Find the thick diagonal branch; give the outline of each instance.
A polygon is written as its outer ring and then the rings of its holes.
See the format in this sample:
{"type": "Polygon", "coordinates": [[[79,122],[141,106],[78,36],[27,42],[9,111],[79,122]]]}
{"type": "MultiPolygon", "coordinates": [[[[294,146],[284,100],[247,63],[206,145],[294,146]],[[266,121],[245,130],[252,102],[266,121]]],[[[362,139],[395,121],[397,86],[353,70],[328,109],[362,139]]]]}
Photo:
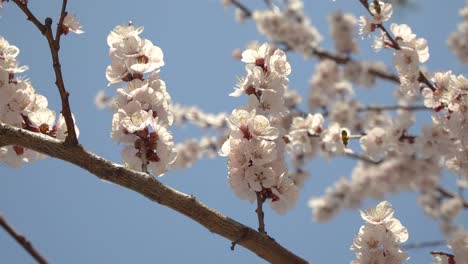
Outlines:
{"type": "Polygon", "coordinates": [[[21,234],[17,231],[14,228],[6,219],[1,213],[0,215],[0,226],[2,226],[4,230],[22,246],[26,251],[28,253],[39,263],[42,264],[47,264],[48,262],[39,252],[25,236],[21,234]]]}
{"type": "Polygon", "coordinates": [[[15,145],[22,146],[74,164],[90,172],[99,178],[119,185],[123,187],[134,191],[160,204],[168,207],[194,220],[212,232],[217,234],[237,243],[255,253],[260,257],[271,263],[299,263],[304,264],[308,262],[288,250],[266,235],[258,232],[210,208],[193,197],[171,188],[144,173],[133,171],[102,158],[87,150],[80,145],[68,145],[60,141],[41,134],[31,132],[0,123],[0,146],[15,145]]]}

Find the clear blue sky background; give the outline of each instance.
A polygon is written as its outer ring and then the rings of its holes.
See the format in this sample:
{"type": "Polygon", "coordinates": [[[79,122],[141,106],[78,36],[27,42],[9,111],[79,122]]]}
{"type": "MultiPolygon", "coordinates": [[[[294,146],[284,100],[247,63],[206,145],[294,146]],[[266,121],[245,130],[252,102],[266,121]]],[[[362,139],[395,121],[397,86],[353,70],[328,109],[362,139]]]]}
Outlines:
{"type": "MultiPolygon", "coordinates": [[[[153,203],[138,194],[99,180],[85,171],[58,160],[49,158],[16,170],[0,165],[0,211],[53,263],[264,263],[259,257],[241,247],[230,250],[230,242],[212,233],[178,213],[153,203]]],[[[114,26],[132,21],[145,27],[144,36],[163,49],[166,65],[160,71],[174,102],[190,105],[197,105],[209,112],[229,111],[246,102],[246,97],[234,98],[228,96],[236,82],[236,77],[244,74],[244,64],[231,59],[231,51],[253,40],[265,41],[251,21],[241,24],[234,22],[233,9],[224,12],[219,0],[180,1],[76,1],[70,0],[68,12],[77,13],[86,33],[82,35],[70,34],[62,39],[61,59],[66,85],[71,94],[71,105],[81,131],[80,140],[84,146],[110,160],[121,162],[120,147],[110,140],[111,112],[97,110],[92,102],[98,90],[104,89],[111,95],[115,88],[108,88],[104,70],[109,63],[106,36],[114,26]]],[[[354,162],[339,158],[329,162],[322,159],[314,159],[308,167],[312,170],[312,177],[303,189],[296,209],[284,216],[279,216],[267,208],[266,225],[268,233],[286,247],[313,263],[349,263],[354,256],[349,247],[362,222],[357,211],[346,211],[330,222],[322,224],[312,222],[307,200],[312,196],[322,195],[325,188],[342,176],[349,175],[354,162]]],[[[228,186],[226,160],[219,158],[214,160],[204,159],[190,169],[170,171],[161,181],[179,190],[194,195],[209,206],[251,227],[257,227],[254,205],[238,199],[228,186]]],[[[462,19],[456,13],[465,1],[416,0],[417,7],[394,11],[393,22],[410,24],[418,36],[427,38],[430,46],[431,57],[427,65],[430,70],[452,70],[457,73],[467,73],[467,67],[460,65],[446,46],[446,37],[462,19]]],[[[59,113],[60,103],[54,80],[49,51],[45,40],[13,3],[4,3],[0,21],[0,34],[22,50],[18,60],[31,67],[27,74],[38,92],[48,97],[50,107],[59,113]]],[[[441,235],[435,222],[424,216],[413,193],[387,197],[394,205],[396,216],[408,228],[410,236],[408,243],[440,239],[441,235]]],[[[306,1],[306,11],[326,38],[323,46],[331,48],[325,14],[338,9],[352,12],[357,15],[366,13],[357,1],[326,1],[306,1]]],[[[290,77],[291,86],[305,95],[308,89],[308,81],[316,61],[304,61],[301,56],[290,54],[293,71],[290,77]]],[[[0,263],[34,263],[32,259],[4,232],[0,230],[0,263]]],[[[30,0],[30,7],[41,20],[50,15],[56,22],[61,0],[30,0]]],[[[387,102],[392,88],[382,81],[380,87],[363,97],[366,102],[378,103],[387,102]]],[[[362,40],[360,58],[390,60],[391,52],[376,54],[370,50],[370,40],[362,40]]],[[[183,128],[173,128],[176,141],[201,134],[197,128],[187,126],[183,128]]],[[[408,252],[412,258],[410,263],[430,263],[429,249],[408,252]]],[[[244,0],[247,6],[264,8],[263,1],[244,0]]],[[[368,200],[363,207],[375,205],[378,201],[368,200]]],[[[466,223],[468,219],[465,213],[460,221],[466,223]]]]}

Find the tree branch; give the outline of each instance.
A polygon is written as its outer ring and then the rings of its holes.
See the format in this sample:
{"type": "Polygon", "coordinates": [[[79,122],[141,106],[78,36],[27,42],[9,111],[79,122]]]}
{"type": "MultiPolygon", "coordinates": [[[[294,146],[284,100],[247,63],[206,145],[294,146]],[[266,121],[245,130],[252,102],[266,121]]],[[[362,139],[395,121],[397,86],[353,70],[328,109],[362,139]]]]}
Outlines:
{"type": "MultiPolygon", "coordinates": [[[[321,60],[328,59],[335,61],[338,64],[343,65],[354,62],[359,62],[357,61],[352,59],[351,57],[334,54],[330,52],[321,49],[315,48],[312,49],[312,54],[316,56],[321,60]]],[[[395,83],[400,84],[400,80],[398,76],[389,72],[380,70],[381,69],[373,68],[369,68],[368,71],[369,74],[373,75],[382,79],[390,81],[395,83]]],[[[284,46],[285,44],[285,49],[287,50],[291,50],[291,49],[287,44],[283,43],[284,46]]]]}
{"type": "Polygon", "coordinates": [[[6,232],[20,244],[38,263],[43,264],[47,264],[48,262],[39,252],[25,236],[16,231],[12,225],[8,223],[8,222],[5,217],[1,214],[0,215],[0,226],[2,226],[6,232]]]}
{"type": "Polygon", "coordinates": [[[67,4],[67,0],[63,0],[62,5],[61,12],[58,24],[57,24],[55,40],[55,45],[59,51],[60,47],[60,40],[61,36],[63,33],[63,23],[64,19],[67,14],[66,9],[67,4]]]}
{"type": "Polygon", "coordinates": [[[428,108],[423,105],[412,105],[408,106],[402,105],[385,105],[381,106],[368,106],[362,107],[357,109],[358,112],[379,111],[396,110],[416,111],[418,111],[433,110],[430,108],[428,108]]]}
{"type": "Polygon", "coordinates": [[[445,245],[447,242],[444,240],[438,240],[436,241],[429,241],[417,243],[409,244],[403,246],[403,249],[406,250],[419,249],[423,248],[440,246],[445,245]]]}
{"type": "Polygon", "coordinates": [[[45,34],[46,29],[45,27],[32,13],[27,6],[27,3],[24,2],[24,0],[13,0],[13,1],[23,12],[27,16],[27,20],[31,21],[39,30],[44,36],[45,34]]]}
{"type": "MultiPolygon", "coordinates": [[[[439,186],[438,188],[437,186],[437,190],[442,196],[450,198],[454,198],[458,196],[458,195],[449,191],[444,188],[439,186]]],[[[464,208],[468,208],[468,203],[467,201],[463,201],[463,206],[464,208]]]]}
{"type": "MultiPolygon", "coordinates": [[[[68,133],[65,142],[74,145],[78,144],[78,141],[71,112],[71,110],[68,98],[69,94],[66,89],[65,86],[61,70],[61,66],[58,52],[60,44],[59,46],[60,34],[55,41],[54,39],[51,26],[52,24],[52,18],[46,18],[44,24],[40,23],[35,17],[29,9],[26,2],[19,0],[13,0],[14,3],[25,13],[29,20],[33,22],[40,31],[46,38],[48,42],[52,58],[54,72],[55,72],[56,79],[55,83],[58,89],[61,98],[62,106],[62,111],[61,111],[66,123],[68,133]]],[[[67,0],[64,0],[62,7],[62,11],[60,19],[62,22],[58,24],[58,28],[63,22],[67,0]]]]}
{"type": "Polygon", "coordinates": [[[246,18],[252,16],[252,12],[244,5],[239,2],[240,1],[235,0],[231,0],[231,3],[238,8],[244,12],[246,18]]]}
{"type": "Polygon", "coordinates": [[[116,184],[136,192],[155,202],[168,207],[194,220],[212,232],[224,237],[248,249],[267,261],[271,263],[296,263],[305,264],[309,262],[291,252],[269,237],[254,230],[210,208],[191,196],[178,191],[167,186],[147,174],[131,170],[102,158],[87,150],[80,145],[70,145],[45,135],[28,131],[0,123],[0,146],[17,145],[25,147],[74,164],[90,172],[99,178],[116,184]]]}
{"type": "Polygon", "coordinates": [[[365,156],[362,156],[358,154],[354,153],[345,153],[345,155],[343,156],[348,157],[357,160],[358,160],[374,165],[378,165],[382,163],[384,161],[382,160],[376,161],[369,158],[365,156]]]}

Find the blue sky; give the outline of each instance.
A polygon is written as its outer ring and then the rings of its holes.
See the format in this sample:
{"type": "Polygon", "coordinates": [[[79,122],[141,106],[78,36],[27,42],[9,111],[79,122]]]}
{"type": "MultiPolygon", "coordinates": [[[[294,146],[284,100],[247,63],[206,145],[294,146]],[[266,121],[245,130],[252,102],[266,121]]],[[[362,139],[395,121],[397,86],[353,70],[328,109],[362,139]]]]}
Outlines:
{"type": "MultiPolygon", "coordinates": [[[[50,158],[15,170],[0,164],[0,211],[37,246],[40,251],[53,263],[263,263],[261,259],[241,247],[230,251],[230,242],[212,233],[176,212],[153,203],[138,194],[99,180],[89,173],[61,161],[50,158]]],[[[78,14],[86,33],[82,35],[70,34],[62,38],[61,60],[66,85],[71,95],[71,106],[81,131],[80,142],[94,152],[116,162],[121,162],[119,146],[110,140],[111,112],[97,110],[93,104],[95,93],[104,88],[109,95],[116,88],[108,88],[104,70],[110,61],[106,41],[107,34],[115,26],[130,21],[145,27],[144,36],[163,49],[166,64],[160,71],[174,102],[186,105],[196,105],[208,112],[229,112],[246,102],[246,97],[234,98],[228,96],[236,82],[236,76],[244,75],[244,64],[231,58],[231,51],[253,40],[265,41],[251,21],[240,24],[235,22],[232,9],[224,11],[219,0],[183,1],[83,1],[69,1],[69,12],[78,14]]],[[[345,211],[329,223],[313,223],[307,201],[310,197],[322,195],[325,188],[342,176],[348,175],[355,162],[341,158],[331,160],[313,159],[308,166],[313,174],[303,190],[296,209],[283,217],[266,208],[266,226],[268,233],[287,248],[314,263],[348,263],[354,257],[349,247],[362,222],[357,211],[345,211]]],[[[160,181],[184,192],[194,195],[209,206],[255,229],[257,225],[254,205],[238,199],[228,185],[226,159],[203,159],[190,169],[170,171],[160,181]]],[[[391,22],[409,24],[418,35],[428,39],[431,57],[426,64],[430,71],[451,69],[458,74],[466,74],[468,68],[458,63],[454,55],[447,49],[446,38],[461,20],[457,13],[464,1],[416,1],[417,7],[395,11],[391,22]]],[[[18,60],[30,67],[26,74],[38,92],[48,97],[50,108],[59,111],[60,103],[46,41],[13,3],[4,3],[0,21],[0,34],[22,50],[18,60]]],[[[394,205],[396,216],[408,228],[410,236],[408,243],[440,239],[441,235],[435,222],[425,216],[417,205],[416,194],[405,193],[400,195],[387,197],[394,205]]],[[[331,49],[326,14],[335,10],[345,10],[358,15],[366,13],[357,1],[306,1],[306,12],[325,37],[324,47],[331,49]]],[[[289,85],[305,96],[316,60],[304,60],[300,55],[288,54],[293,69],[289,85]]],[[[32,259],[4,232],[0,232],[0,263],[34,263],[32,259]]],[[[46,16],[52,16],[56,21],[60,6],[60,0],[38,1],[30,0],[30,7],[42,22],[46,16]]],[[[381,86],[369,93],[358,93],[366,103],[387,103],[392,88],[388,83],[380,82],[381,86]]],[[[361,52],[355,58],[390,60],[391,52],[374,53],[370,48],[370,40],[360,40],[361,52]]],[[[202,131],[191,126],[172,128],[176,142],[189,137],[199,137],[202,131]]],[[[429,249],[408,252],[412,263],[430,263],[429,249]]],[[[264,8],[263,1],[244,0],[247,6],[264,8]]],[[[374,205],[379,201],[368,200],[363,207],[374,205]]],[[[467,222],[468,218],[465,213],[461,221],[467,222]]],[[[454,182],[448,176],[447,183],[454,182]]]]}

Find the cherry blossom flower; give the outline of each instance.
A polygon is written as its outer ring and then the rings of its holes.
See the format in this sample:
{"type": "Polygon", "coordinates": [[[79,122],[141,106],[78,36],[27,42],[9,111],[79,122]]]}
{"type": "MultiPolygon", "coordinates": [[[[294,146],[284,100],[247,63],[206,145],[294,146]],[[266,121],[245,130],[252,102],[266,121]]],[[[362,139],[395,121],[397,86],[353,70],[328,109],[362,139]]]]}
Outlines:
{"type": "Polygon", "coordinates": [[[55,121],[56,116],[55,112],[51,110],[46,108],[43,108],[33,112],[28,116],[30,123],[30,125],[34,128],[35,128],[42,133],[45,134],[49,133],[53,128],[55,121]]]}
{"type": "Polygon", "coordinates": [[[397,24],[393,23],[390,28],[392,32],[395,36],[395,38],[399,45],[405,47],[413,49],[417,52],[417,57],[419,62],[422,63],[426,62],[429,58],[429,53],[428,49],[427,42],[424,38],[419,38],[417,39],[415,34],[413,34],[411,29],[408,25],[404,24],[397,24]]]}
{"type": "Polygon", "coordinates": [[[468,5],[459,10],[459,14],[463,17],[463,21],[457,26],[457,30],[451,33],[448,38],[447,43],[451,50],[458,58],[462,63],[468,63],[468,45],[465,43],[468,43],[468,5]]]}
{"type": "Polygon", "coordinates": [[[82,29],[82,27],[77,19],[75,14],[67,13],[63,21],[62,27],[63,25],[63,32],[66,36],[70,31],[76,34],[81,34],[85,32],[82,29]]]}
{"type": "Polygon", "coordinates": [[[276,211],[278,214],[283,215],[288,211],[294,208],[297,203],[299,196],[299,190],[297,186],[286,174],[282,174],[278,179],[274,187],[272,187],[272,191],[275,196],[279,198],[273,199],[269,202],[272,209],[276,211]]]}
{"type": "Polygon", "coordinates": [[[380,160],[383,156],[383,153],[387,150],[388,142],[388,136],[383,128],[379,127],[374,127],[364,136],[360,138],[360,144],[366,155],[367,155],[372,159],[376,161],[380,160]]]}
{"type": "Polygon", "coordinates": [[[391,4],[390,3],[386,3],[382,1],[380,1],[374,2],[376,1],[369,3],[369,9],[370,11],[373,16],[373,23],[377,24],[381,24],[382,22],[387,21],[389,20],[393,12],[393,8],[391,4]]]}
{"type": "Polygon", "coordinates": [[[116,47],[121,43],[128,37],[133,36],[137,36],[142,33],[144,28],[142,27],[135,27],[130,21],[129,25],[124,25],[116,26],[110,33],[107,38],[107,43],[109,47],[117,48],[116,47]]]}
{"type": "Polygon", "coordinates": [[[264,67],[268,60],[270,55],[270,45],[267,43],[263,43],[257,50],[256,48],[248,49],[242,52],[242,59],[241,59],[243,62],[253,64],[260,67],[264,67]]]}
{"type": "Polygon", "coordinates": [[[132,25],[127,26],[117,26],[109,35],[107,41],[110,48],[111,65],[106,70],[106,76],[109,81],[109,85],[115,84],[123,81],[127,82],[136,79],[143,79],[143,75],[156,70],[164,65],[163,54],[162,50],[156,46],[149,40],[140,38],[139,35],[143,29],[141,28],[136,28],[132,25]]]}
{"type": "Polygon", "coordinates": [[[464,230],[455,233],[448,241],[449,247],[451,248],[454,253],[455,257],[454,259],[455,263],[460,264],[467,264],[468,262],[468,231],[464,230]]]}
{"type": "Polygon", "coordinates": [[[269,120],[264,116],[260,115],[256,115],[255,111],[250,112],[250,113],[244,110],[233,110],[232,115],[228,119],[229,124],[232,130],[232,134],[231,135],[235,138],[244,138],[249,139],[253,138],[258,139],[275,140],[278,136],[278,130],[270,125],[269,120]]]}
{"type": "Polygon", "coordinates": [[[371,208],[363,212],[361,210],[361,216],[367,223],[362,226],[353,242],[351,248],[356,254],[356,259],[351,263],[401,263],[409,258],[398,245],[408,239],[408,232],[398,219],[393,218],[394,213],[391,204],[386,201],[379,203],[375,208],[371,208]]]}
{"type": "Polygon", "coordinates": [[[374,32],[376,28],[376,25],[368,18],[364,16],[360,16],[358,21],[359,27],[359,35],[363,36],[362,37],[362,38],[366,38],[369,37],[370,33],[374,32]]]}
{"type": "Polygon", "coordinates": [[[257,24],[257,28],[260,33],[266,35],[271,42],[276,43],[285,43],[292,49],[302,53],[306,56],[312,56],[312,50],[319,45],[322,40],[322,37],[308,17],[304,15],[302,3],[299,4],[295,1],[289,1],[283,12],[276,7],[265,11],[255,11],[252,16],[252,17],[257,24]]]}
{"type": "MultiPolygon", "coordinates": [[[[56,138],[60,140],[65,140],[67,136],[68,132],[68,129],[66,125],[65,119],[62,114],[60,114],[56,126],[56,138]]],[[[75,126],[75,128],[74,126],[76,136],[78,137],[80,133],[80,131],[76,124],[76,121],[74,116],[72,113],[72,118],[74,122],[75,126]]]]}

